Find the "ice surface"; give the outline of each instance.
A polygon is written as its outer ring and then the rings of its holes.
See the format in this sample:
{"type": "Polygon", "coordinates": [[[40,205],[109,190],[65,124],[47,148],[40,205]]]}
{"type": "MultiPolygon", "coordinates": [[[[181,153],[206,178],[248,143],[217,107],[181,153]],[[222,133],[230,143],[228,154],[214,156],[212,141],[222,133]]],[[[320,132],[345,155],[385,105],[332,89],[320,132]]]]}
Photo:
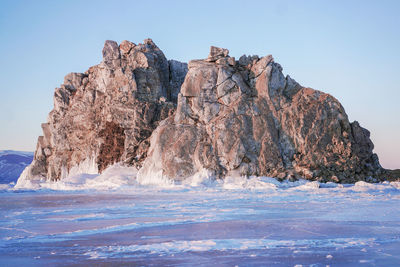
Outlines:
{"type": "Polygon", "coordinates": [[[55,182],[38,181],[19,183],[14,188],[10,185],[1,189],[0,198],[0,265],[103,265],[177,266],[297,266],[400,266],[400,187],[398,182],[374,184],[359,182],[354,185],[323,184],[302,180],[294,182],[280,182],[270,177],[227,177],[223,180],[215,180],[207,170],[202,170],[183,182],[171,182],[159,177],[137,177],[137,170],[116,164],[100,174],[86,174],[72,175],[61,181],[55,182]]]}

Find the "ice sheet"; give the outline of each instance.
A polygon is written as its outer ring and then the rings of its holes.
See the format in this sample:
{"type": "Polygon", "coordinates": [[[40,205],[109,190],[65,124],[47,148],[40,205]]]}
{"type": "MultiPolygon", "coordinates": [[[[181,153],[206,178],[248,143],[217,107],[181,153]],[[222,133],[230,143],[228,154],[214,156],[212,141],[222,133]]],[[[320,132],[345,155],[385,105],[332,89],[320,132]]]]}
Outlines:
{"type": "Polygon", "coordinates": [[[227,177],[223,180],[216,180],[205,169],[183,182],[155,183],[156,179],[149,181],[137,179],[137,169],[114,165],[101,174],[80,174],[55,183],[39,181],[25,187],[4,187],[0,194],[0,265],[70,265],[119,264],[153,266],[167,265],[174,266],[250,266],[398,266],[400,262],[400,197],[399,182],[373,184],[359,182],[354,185],[323,184],[302,180],[294,182],[280,182],[270,177],[227,177]]]}

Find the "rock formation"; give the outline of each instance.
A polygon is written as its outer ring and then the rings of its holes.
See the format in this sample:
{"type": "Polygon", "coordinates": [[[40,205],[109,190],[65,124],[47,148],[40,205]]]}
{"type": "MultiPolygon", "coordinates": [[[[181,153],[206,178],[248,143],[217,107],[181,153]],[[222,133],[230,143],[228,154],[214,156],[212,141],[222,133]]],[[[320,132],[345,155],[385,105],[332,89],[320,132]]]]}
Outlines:
{"type": "Polygon", "coordinates": [[[56,88],[54,98],[54,109],[50,112],[47,123],[42,125],[44,136],[39,138],[33,162],[25,172],[24,176],[29,179],[40,177],[55,180],[80,172],[100,172],[112,164],[119,162],[140,167],[139,178],[149,175],[160,175],[171,179],[182,180],[204,169],[221,178],[228,175],[253,175],[292,179],[303,178],[322,181],[351,182],[379,177],[384,171],[380,165],[367,131],[356,122],[350,123],[342,106],[335,98],[322,92],[301,86],[290,77],[282,75],[282,67],[274,61],[271,55],[260,58],[256,56],[243,56],[238,60],[230,56],[227,49],[211,47],[209,57],[203,60],[192,60],[187,64],[172,60],[168,61],[162,51],[148,38],[139,46],[125,40],[119,45],[112,41],[106,41],[103,51],[103,61],[85,72],[68,74],[60,88],[56,88]]]}
{"type": "Polygon", "coordinates": [[[160,121],[171,115],[175,110],[177,96],[187,71],[187,64],[176,61],[168,61],[161,50],[155,45],[151,39],[146,39],[143,44],[136,45],[125,40],[119,45],[113,41],[106,41],[103,50],[103,61],[98,65],[91,67],[84,73],[71,73],[65,76],[64,83],[54,91],[54,108],[48,116],[48,122],[42,125],[44,136],[39,137],[33,162],[27,171],[26,177],[45,177],[52,180],[56,180],[74,173],[83,172],[95,173],[100,172],[110,165],[121,161],[127,164],[139,166],[145,158],[149,144],[148,139],[160,121]]]}
{"type": "Polygon", "coordinates": [[[303,87],[290,77],[282,75],[282,67],[271,57],[243,56],[237,61],[228,55],[228,50],[212,47],[208,59],[189,61],[189,69],[179,95],[177,109],[174,115],[163,121],[153,133],[147,159],[138,175],[162,175],[174,179],[184,179],[204,169],[211,171],[218,177],[229,175],[252,175],[294,179],[302,177],[313,180],[341,182],[352,182],[378,176],[383,172],[376,154],[372,153],[373,145],[369,137],[370,133],[356,122],[350,123],[342,106],[334,97],[319,91],[303,87]]]}

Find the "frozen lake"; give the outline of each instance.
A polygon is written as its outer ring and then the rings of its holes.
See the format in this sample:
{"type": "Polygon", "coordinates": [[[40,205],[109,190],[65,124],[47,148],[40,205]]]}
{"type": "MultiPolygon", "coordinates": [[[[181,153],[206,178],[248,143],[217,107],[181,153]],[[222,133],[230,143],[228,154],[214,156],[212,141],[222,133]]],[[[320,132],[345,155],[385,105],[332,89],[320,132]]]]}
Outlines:
{"type": "MultiPolygon", "coordinates": [[[[280,183],[270,178],[253,177],[249,181],[242,178],[230,178],[223,182],[209,181],[189,184],[156,186],[124,183],[120,186],[98,187],[75,187],[73,181],[67,186],[42,187],[36,190],[16,190],[4,185],[0,195],[0,266],[55,266],[60,265],[77,266],[126,264],[144,266],[269,266],[400,266],[400,183],[371,184],[360,182],[355,185],[340,185],[301,181],[280,183]]],[[[92,182],[99,177],[91,176],[92,182]]]]}

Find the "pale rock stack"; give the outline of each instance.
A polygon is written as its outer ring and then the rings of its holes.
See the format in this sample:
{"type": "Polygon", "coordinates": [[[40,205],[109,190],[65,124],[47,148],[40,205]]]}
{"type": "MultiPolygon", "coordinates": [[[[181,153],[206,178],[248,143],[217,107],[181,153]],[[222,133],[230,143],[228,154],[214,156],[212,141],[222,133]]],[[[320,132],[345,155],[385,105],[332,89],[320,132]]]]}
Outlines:
{"type": "Polygon", "coordinates": [[[127,164],[140,166],[146,155],[149,144],[148,139],[160,121],[168,117],[174,112],[176,105],[176,98],[187,71],[187,64],[176,61],[168,61],[161,50],[155,45],[151,39],[146,39],[143,44],[135,44],[125,40],[119,45],[113,41],[106,41],[103,50],[103,61],[98,65],[92,67],[84,73],[71,73],[66,76],[62,85],[54,91],[54,108],[48,116],[48,122],[42,125],[44,136],[39,137],[33,162],[24,175],[29,178],[44,178],[56,180],[78,172],[95,173],[100,172],[110,165],[121,161],[127,164]]]}
{"type": "Polygon", "coordinates": [[[179,95],[177,109],[174,115],[163,121],[152,134],[149,152],[139,176],[157,174],[173,179],[183,180],[205,169],[220,178],[228,175],[263,176],[293,179],[302,177],[313,180],[343,182],[354,182],[372,176],[378,177],[383,172],[376,155],[372,153],[373,145],[369,138],[369,132],[359,126],[357,122],[349,123],[348,118],[342,106],[334,97],[319,91],[303,87],[290,77],[282,75],[282,67],[274,61],[272,57],[243,56],[237,61],[228,55],[228,49],[211,47],[209,57],[204,60],[194,60],[189,62],[189,69],[179,95]]]}

